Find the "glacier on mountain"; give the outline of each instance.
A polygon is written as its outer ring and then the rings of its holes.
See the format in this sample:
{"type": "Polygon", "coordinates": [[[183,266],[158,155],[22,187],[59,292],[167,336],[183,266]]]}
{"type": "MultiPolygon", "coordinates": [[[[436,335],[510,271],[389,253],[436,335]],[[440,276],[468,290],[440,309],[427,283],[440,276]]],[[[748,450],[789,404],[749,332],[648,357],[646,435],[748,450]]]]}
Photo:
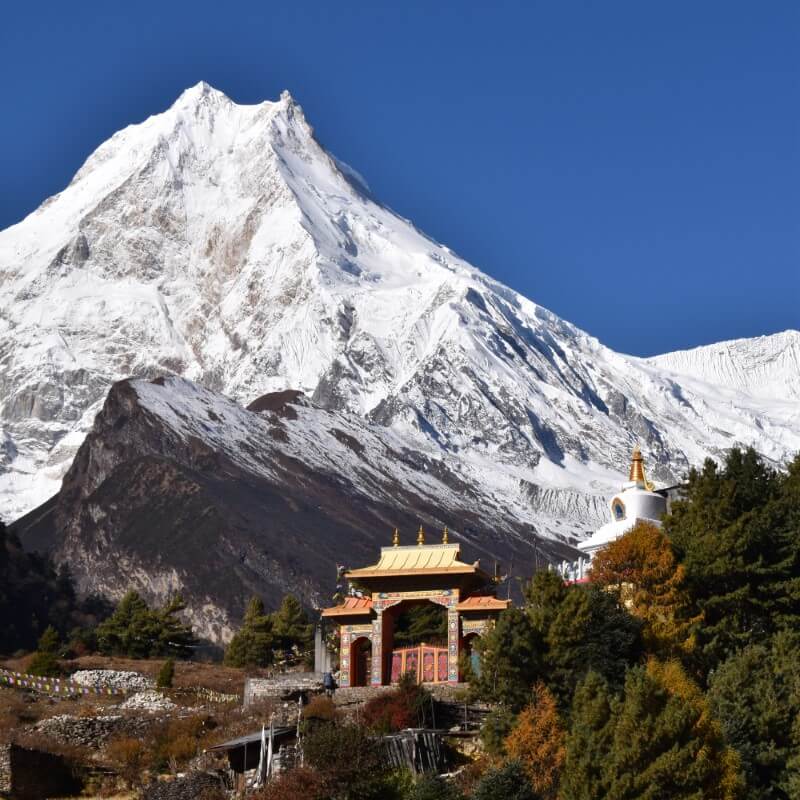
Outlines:
{"type": "Polygon", "coordinates": [[[18,224],[0,232],[0,516],[12,520],[54,494],[113,381],[130,376],[180,375],[245,404],[266,392],[298,388],[322,408],[360,416],[483,478],[491,502],[526,508],[544,536],[580,535],[598,519],[604,495],[616,488],[634,442],[642,444],[652,476],[661,483],[675,483],[689,466],[738,444],[751,445],[776,464],[800,449],[797,331],[645,359],[615,353],[586,333],[479,271],[371,197],[362,177],[321,148],[297,103],[285,92],[278,101],[244,106],[202,83],[184,92],[169,110],[118,132],[92,154],[67,187],[18,224]]]}

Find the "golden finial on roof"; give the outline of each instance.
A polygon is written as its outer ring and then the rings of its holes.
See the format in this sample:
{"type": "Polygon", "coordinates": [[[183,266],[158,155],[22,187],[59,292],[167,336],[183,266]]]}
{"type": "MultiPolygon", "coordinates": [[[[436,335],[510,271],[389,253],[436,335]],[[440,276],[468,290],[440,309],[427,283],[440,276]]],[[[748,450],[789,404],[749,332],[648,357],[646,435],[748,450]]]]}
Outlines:
{"type": "Polygon", "coordinates": [[[425,537],[424,530],[422,524],[420,524],[417,536],[417,543],[420,547],[425,544],[425,537]]]}
{"type": "Polygon", "coordinates": [[[442,544],[448,544],[449,542],[449,534],[447,526],[445,525],[443,530],[442,539],[442,544]]]}
{"type": "Polygon", "coordinates": [[[393,534],[392,544],[394,547],[398,547],[400,545],[399,532],[398,528],[395,528],[393,534]]]}

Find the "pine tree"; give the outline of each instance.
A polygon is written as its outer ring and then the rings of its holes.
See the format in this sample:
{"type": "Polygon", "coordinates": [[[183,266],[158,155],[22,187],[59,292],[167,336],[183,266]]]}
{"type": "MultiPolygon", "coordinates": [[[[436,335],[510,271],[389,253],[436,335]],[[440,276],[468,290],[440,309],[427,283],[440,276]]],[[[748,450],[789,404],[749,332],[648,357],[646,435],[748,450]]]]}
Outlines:
{"type": "Polygon", "coordinates": [[[525,590],[526,604],[524,609],[509,609],[500,615],[496,625],[478,644],[481,654],[481,674],[473,685],[474,694],[486,700],[502,703],[516,713],[530,702],[533,683],[541,679],[554,694],[562,709],[568,708],[575,688],[589,670],[596,670],[612,683],[621,683],[627,666],[636,662],[641,652],[641,623],[623,608],[615,597],[595,586],[567,587],[556,573],[538,573],[525,590]]]}
{"type": "Polygon", "coordinates": [[[97,641],[100,652],[109,655],[122,655],[135,658],[147,658],[153,656],[174,654],[185,656],[187,648],[194,640],[191,628],[181,622],[178,615],[186,608],[180,596],[176,596],[160,609],[152,610],[137,592],[129,591],[120,601],[111,616],[97,627],[97,641]]]}
{"type": "Polygon", "coordinates": [[[722,470],[708,459],[701,470],[690,472],[686,499],[674,504],[673,511],[665,520],[665,529],[686,572],[686,587],[698,613],[703,613],[703,622],[698,631],[698,641],[704,660],[705,671],[709,672],[721,661],[743,647],[768,639],[775,631],[793,626],[800,611],[800,538],[797,534],[797,503],[800,498],[800,461],[796,460],[784,476],[765,466],[754,450],[734,450],[728,454],[722,470]]]}
{"type": "Polygon", "coordinates": [[[540,800],[534,792],[524,769],[518,761],[510,761],[498,767],[487,771],[477,785],[473,795],[473,800],[540,800]]]}
{"type": "Polygon", "coordinates": [[[520,761],[530,781],[533,790],[545,800],[553,800],[557,795],[559,783],[565,759],[565,734],[558,712],[555,700],[543,683],[539,681],[533,689],[533,700],[520,714],[516,725],[505,741],[505,749],[511,759],[520,761]]]}
{"type": "Polygon", "coordinates": [[[174,675],[174,660],[170,658],[166,660],[160,669],[156,681],[157,688],[171,688],[173,683],[174,675]]]}
{"type": "Polygon", "coordinates": [[[742,795],[736,754],[725,745],[720,726],[711,717],[707,703],[698,687],[693,685],[676,661],[667,665],[651,662],[647,669],[638,666],[629,671],[625,682],[624,699],[612,703],[613,729],[612,747],[603,769],[603,782],[607,787],[606,800],[632,800],[643,797],[668,797],[672,800],[696,800],[707,797],[731,800],[742,795]]]}
{"type": "Polygon", "coordinates": [[[619,685],[624,677],[626,668],[637,661],[641,652],[641,623],[622,607],[614,596],[594,585],[569,587],[548,628],[545,637],[546,650],[544,679],[562,708],[568,708],[576,687],[591,669],[596,671],[613,685],[619,685]]]}
{"type": "Polygon", "coordinates": [[[292,595],[285,595],[279,609],[272,616],[272,630],[276,645],[286,651],[296,648],[299,652],[304,652],[310,649],[313,635],[313,627],[310,623],[307,615],[297,598],[292,595]]]}
{"type": "Polygon", "coordinates": [[[523,609],[511,608],[501,613],[494,628],[487,633],[478,644],[481,656],[481,673],[472,689],[477,695],[486,700],[503,704],[512,711],[518,711],[530,702],[532,686],[543,674],[542,640],[529,615],[523,609]]]}
{"type": "Polygon", "coordinates": [[[186,606],[180,594],[176,594],[161,608],[156,612],[157,620],[160,628],[159,639],[156,649],[150,654],[159,655],[173,653],[186,657],[196,639],[190,626],[182,622],[179,615],[186,610],[186,606]]]}
{"type": "Polygon", "coordinates": [[[61,673],[58,661],[58,652],[60,641],[58,633],[53,626],[48,626],[39,639],[36,652],[28,665],[27,670],[30,674],[40,676],[55,676],[61,673]]]}
{"type": "Polygon", "coordinates": [[[738,751],[747,785],[747,797],[756,800],[766,800],[778,796],[776,792],[783,791],[787,797],[799,796],[793,786],[798,774],[798,758],[800,739],[800,635],[788,632],[778,633],[769,643],[749,646],[723,663],[710,678],[709,701],[714,713],[721,723],[728,742],[738,751]]]}
{"type": "Polygon", "coordinates": [[[259,597],[253,596],[249,602],[244,617],[242,626],[232,639],[225,652],[225,663],[230,666],[240,667],[253,666],[268,666],[272,660],[273,638],[273,622],[271,617],[266,614],[263,602],[259,597]]]}
{"type": "Polygon", "coordinates": [[[612,695],[608,682],[596,672],[589,672],[576,689],[572,703],[570,730],[565,743],[565,761],[560,788],[560,800],[603,800],[606,796],[608,788],[606,784],[605,767],[610,756],[613,739],[612,695]]]}

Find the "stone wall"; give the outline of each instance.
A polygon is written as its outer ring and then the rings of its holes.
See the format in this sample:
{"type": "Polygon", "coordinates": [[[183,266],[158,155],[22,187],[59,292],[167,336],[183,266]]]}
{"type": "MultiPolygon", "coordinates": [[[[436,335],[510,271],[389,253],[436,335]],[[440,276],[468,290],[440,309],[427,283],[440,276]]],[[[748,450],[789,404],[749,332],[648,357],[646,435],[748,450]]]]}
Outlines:
{"type": "Polygon", "coordinates": [[[57,755],[7,744],[0,746],[0,796],[18,800],[40,800],[44,798],[71,795],[80,790],[80,785],[63,759],[57,755]]]}
{"type": "MultiPolygon", "coordinates": [[[[366,686],[364,687],[343,687],[336,690],[333,697],[335,705],[348,705],[367,702],[373,698],[393,691],[397,687],[391,686],[366,686]]],[[[424,684],[425,688],[429,690],[436,701],[447,703],[463,702],[463,695],[470,685],[466,683],[459,684],[424,684]]]]}
{"type": "Polygon", "coordinates": [[[144,789],[141,800],[194,800],[206,793],[210,796],[217,791],[221,797],[225,786],[219,775],[206,773],[191,773],[175,780],[153,783],[144,789]]]}
{"type": "Polygon", "coordinates": [[[265,699],[283,700],[290,699],[295,699],[300,695],[307,695],[322,692],[322,674],[313,672],[297,672],[295,673],[285,673],[269,678],[247,678],[245,682],[244,695],[244,706],[246,707],[258,700],[265,699]]]}
{"type": "Polygon", "coordinates": [[[11,757],[10,753],[11,749],[11,744],[0,744],[0,797],[5,797],[9,795],[11,790],[11,757]]]}

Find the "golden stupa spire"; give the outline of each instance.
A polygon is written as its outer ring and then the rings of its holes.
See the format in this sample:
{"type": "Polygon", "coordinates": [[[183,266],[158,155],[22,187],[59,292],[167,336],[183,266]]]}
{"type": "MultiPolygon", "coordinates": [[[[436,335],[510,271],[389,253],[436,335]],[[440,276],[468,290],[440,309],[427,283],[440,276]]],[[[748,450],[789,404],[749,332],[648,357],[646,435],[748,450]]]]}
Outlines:
{"type": "Polygon", "coordinates": [[[443,530],[442,539],[442,544],[448,544],[449,542],[449,534],[447,526],[445,525],[443,530]]]}
{"type": "Polygon", "coordinates": [[[633,450],[629,474],[629,480],[638,483],[644,483],[645,479],[643,463],[643,460],[639,446],[636,444],[633,450]]]}
{"type": "Polygon", "coordinates": [[[647,480],[643,462],[643,458],[638,444],[633,449],[631,464],[629,474],[629,480],[638,484],[642,484],[648,491],[653,491],[654,485],[647,480]]]}
{"type": "Polygon", "coordinates": [[[400,544],[399,536],[399,532],[398,528],[395,528],[393,533],[392,544],[394,547],[398,547],[400,544]]]}
{"type": "Polygon", "coordinates": [[[425,544],[425,535],[424,530],[422,524],[420,524],[417,536],[417,545],[421,546],[425,544]]]}

